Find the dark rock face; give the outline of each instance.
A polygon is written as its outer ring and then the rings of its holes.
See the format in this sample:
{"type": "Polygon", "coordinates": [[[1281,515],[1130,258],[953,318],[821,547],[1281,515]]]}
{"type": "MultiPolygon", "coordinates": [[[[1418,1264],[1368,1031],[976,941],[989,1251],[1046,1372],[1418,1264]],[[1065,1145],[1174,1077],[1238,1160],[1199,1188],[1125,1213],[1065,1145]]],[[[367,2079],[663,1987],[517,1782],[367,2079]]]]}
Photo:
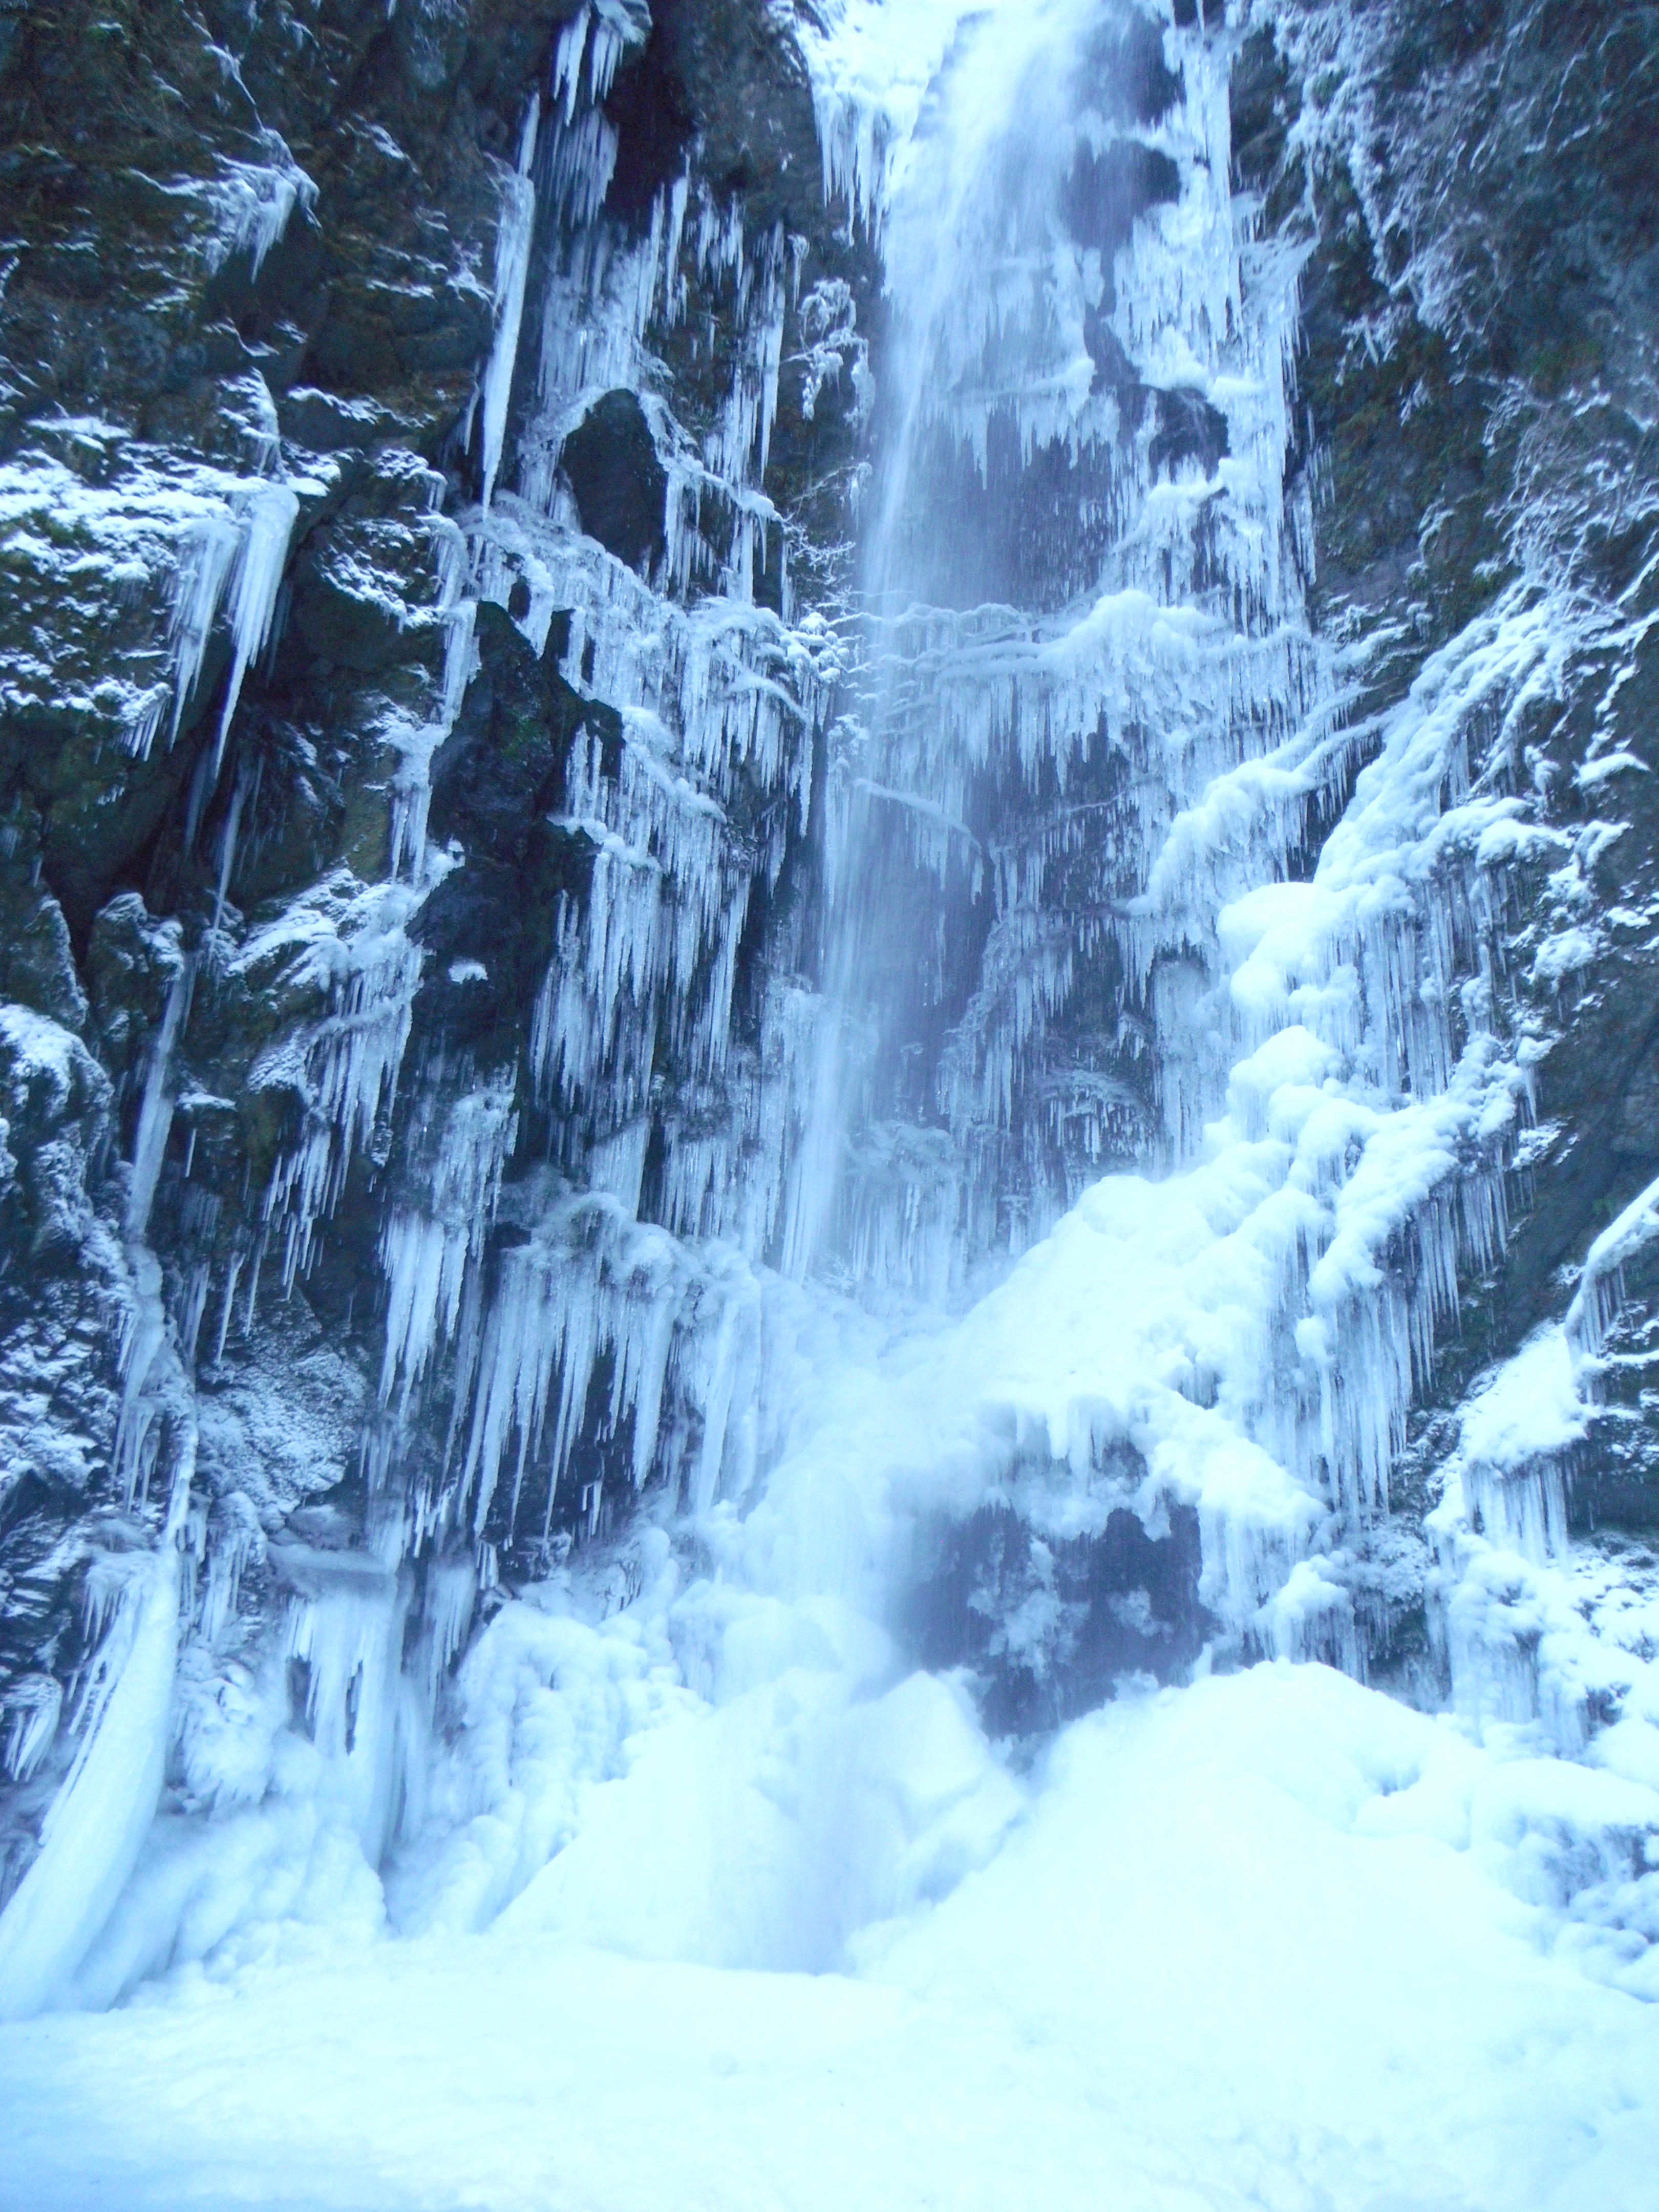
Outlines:
{"type": "MultiPolygon", "coordinates": [[[[572,211],[583,159],[550,97],[562,40],[589,20],[575,0],[94,10],[71,3],[0,17],[0,185],[9,209],[0,374],[0,1744],[27,1742],[5,1799],[0,1899],[21,1875],[74,1746],[61,1692],[87,1659],[99,1562],[152,1553],[180,1481],[204,1521],[185,1633],[198,1671],[256,1666],[296,1599],[280,1560],[323,1510],[336,1548],[360,1553],[422,1482],[451,1498],[469,1412],[443,1359],[403,1430],[385,1406],[387,1224],[434,1202],[434,1149],[459,1102],[500,1120],[507,1194],[471,1265],[484,1309],[556,1202],[591,1200],[574,1268],[609,1234],[609,1145],[637,1126],[641,1217],[687,1226],[665,1132],[732,1126],[732,1096],[776,1069],[765,990],[812,958],[816,875],[807,819],[814,731],[787,628],[844,568],[872,255],[824,210],[809,86],[787,28],[757,0],[620,11],[630,28],[607,90],[577,45],[580,120],[611,164],[592,220],[572,211]],[[538,441],[542,336],[572,237],[603,267],[662,228],[675,188],[680,210],[649,362],[552,434],[546,496],[565,498],[592,562],[661,572],[668,547],[666,457],[701,477],[692,581],[668,577],[648,618],[672,626],[688,598],[729,599],[737,653],[758,614],[796,721],[777,762],[738,759],[718,802],[698,793],[732,941],[681,977],[674,1015],[630,1000],[624,1029],[644,1036],[635,1091],[575,1102],[531,1073],[550,964],[586,925],[600,849],[592,817],[639,769],[588,630],[522,566],[481,593],[471,580],[491,436],[503,451],[498,508],[538,441]],[[738,273],[770,255],[787,362],[776,390],[759,394],[738,273]],[[528,204],[520,344],[495,401],[483,388],[513,283],[514,210],[528,204]],[[768,410],[770,445],[703,462],[734,393],[768,410]],[[737,490],[769,516],[745,573],[737,490]],[[536,166],[514,186],[531,109],[544,118],[536,166]],[[713,264],[696,242],[702,210],[726,240],[713,264]],[[569,814],[571,763],[580,753],[587,817],[569,814]],[[696,1024],[718,1000],[717,1066],[696,1024]]],[[[503,1549],[600,1524],[580,1498],[632,1446],[602,1351],[562,1488],[541,1454],[523,1498],[503,1485],[483,1534],[503,1549]]],[[[416,1634],[425,1566],[398,1585],[416,1634]]],[[[698,1443],[695,1410],[672,1432],[677,1452],[698,1443]]]]}
{"type": "Polygon", "coordinates": [[[1052,1729],[1111,1698],[1122,1678],[1149,1675],[1161,1683],[1186,1680],[1214,1628],[1198,1597],[1201,1559],[1197,1515],[1190,1509],[1176,1508],[1164,1533],[1153,1534],[1127,1506],[1110,1510],[1099,1534],[1043,1537],[1008,1502],[983,1505],[966,1520],[936,1526],[922,1536],[919,1577],[900,1626],[919,1663],[937,1669],[966,1667],[975,1679],[986,1725],[995,1734],[1030,1736],[1052,1729]]]}
{"type": "Polygon", "coordinates": [[[1183,461],[1194,462],[1206,477],[1213,476],[1218,465],[1229,451],[1229,433],[1224,417],[1198,392],[1178,390],[1157,393],[1158,426],[1151,444],[1150,457],[1153,471],[1171,471],[1183,461]]]}
{"type": "Polygon", "coordinates": [[[562,678],[552,653],[537,658],[502,610],[488,605],[478,612],[481,670],[434,769],[432,818],[434,835],[477,857],[438,885],[416,924],[432,971],[416,1004],[414,1048],[420,1055],[470,1053],[491,1064],[511,1059],[524,1043],[526,1021],[540,980],[539,952],[551,933],[551,915],[561,891],[584,892],[592,858],[580,840],[552,828],[549,817],[561,812],[568,745],[580,723],[597,717],[562,678]],[[457,961],[486,968],[485,978],[457,983],[449,979],[457,961]]]}
{"type": "MultiPolygon", "coordinates": [[[[423,669],[433,647],[426,530],[433,465],[464,404],[490,332],[490,298],[477,273],[496,227],[496,157],[509,152],[526,97],[569,6],[509,4],[483,11],[332,8],[316,33],[286,8],[194,18],[143,9],[33,10],[14,33],[0,78],[0,135],[15,263],[0,315],[0,348],[9,365],[0,433],[8,456],[52,472],[51,532],[11,540],[9,647],[32,632],[48,649],[13,664],[3,775],[38,821],[46,877],[80,935],[116,887],[145,888],[158,911],[176,905],[192,872],[212,877],[213,800],[179,834],[228,655],[215,634],[172,737],[127,760],[111,805],[108,750],[134,751],[130,702],[111,669],[137,683],[163,673],[168,507],[194,465],[252,473],[279,437],[317,458],[292,540],[304,557],[292,580],[277,690],[295,733],[326,722],[337,776],[368,777],[384,678],[423,669]],[[116,516],[125,516],[125,555],[112,550],[116,516]]],[[[270,815],[316,801],[291,768],[263,794],[270,815]]]]}
{"type": "Polygon", "coordinates": [[[664,514],[668,483],[638,399],[629,392],[613,392],[600,398],[564,443],[561,458],[586,532],[631,568],[647,566],[665,550],[664,514]]]}
{"type": "Polygon", "coordinates": [[[652,9],[653,27],[637,93],[623,87],[623,97],[636,102],[650,161],[660,168],[664,143],[677,131],[696,130],[701,139],[701,165],[719,197],[739,197],[757,234],[781,221],[790,228],[822,237],[830,228],[822,209],[821,167],[809,82],[800,57],[776,20],[759,7],[701,6],[696,0],[669,0],[652,9]]]}
{"type": "Polygon", "coordinates": [[[1179,191],[1178,172],[1169,156],[1136,142],[1121,142],[1101,155],[1090,151],[1081,155],[1070,176],[1063,205],[1068,224],[1078,242],[1099,251],[1107,263],[1131,235],[1135,221],[1150,208],[1175,201],[1179,191]]]}

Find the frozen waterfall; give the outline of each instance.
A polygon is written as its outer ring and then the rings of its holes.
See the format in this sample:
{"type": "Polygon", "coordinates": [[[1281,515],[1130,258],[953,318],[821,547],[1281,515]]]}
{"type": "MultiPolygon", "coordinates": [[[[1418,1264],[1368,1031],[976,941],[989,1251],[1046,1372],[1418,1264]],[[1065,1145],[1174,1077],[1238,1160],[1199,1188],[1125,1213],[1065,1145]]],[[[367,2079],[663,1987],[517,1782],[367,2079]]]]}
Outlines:
{"type": "MultiPolygon", "coordinates": [[[[874,2203],[1084,2204],[1109,2160],[1126,2204],[1635,2208],[1659,2050],[1659,1658],[1632,1635],[1614,1698],[1596,1623],[1624,1599],[1572,1578],[1563,1484],[1604,1376],[1626,1266],[1656,1233],[1653,1186],[1590,1247],[1574,1297],[1468,1400],[1432,1510],[1396,1513],[1410,1428],[1472,1291],[1506,1250],[1545,1048],[1509,969],[1522,870],[1548,866],[1567,912],[1603,848],[1544,823],[1520,771],[1527,720],[1610,625],[1586,592],[1522,556],[1395,696],[1371,684],[1376,643],[1316,618],[1316,471],[1298,463],[1301,284],[1316,240],[1237,186],[1229,80],[1257,10],[1140,0],[832,0],[769,16],[799,60],[829,214],[815,245],[688,126],[630,152],[628,119],[664,48],[643,0],[564,10],[512,152],[479,165],[495,228],[470,398],[421,492],[424,658],[401,662],[349,853],[299,894],[234,902],[260,776],[232,734],[281,639],[285,570],[337,486],[331,459],[196,484],[171,538],[169,665],[135,726],[137,759],[221,670],[190,836],[227,781],[212,914],[149,929],[160,1016],[132,1066],[111,1273],[129,1303],[118,1379],[125,1510],[91,1531],[71,1755],[0,1923],[0,2019],[78,2010],[64,2047],[173,2107],[143,2025],[206,2084],[199,2166],[274,2204],[834,2203],[859,2193],[830,2108],[868,2127],[874,2203]],[[195,1167],[209,1038],[230,1037],[263,1178],[234,1231],[195,1167]],[[284,1336],[283,1315],[352,1237],[342,1345],[284,1336]],[[507,2098],[570,2113],[571,2169],[507,2154],[507,2098]],[[686,2165],[631,2141],[617,2084],[644,2074],[686,2165]],[[1505,2196],[1534,2095],[1557,2195],[1505,2196]],[[783,2110],[798,2111],[818,2172],[767,2194],[783,2110]],[[477,2117],[445,2135],[417,2107],[453,2063],[477,2117]],[[284,2102],[317,2131],[262,2197],[284,2102]],[[303,1466],[342,1434],[349,1470],[313,1497],[303,1466]],[[1504,2068],[1558,2027],[1566,2071],[1504,2068]],[[853,458],[815,469],[832,398],[853,458]],[[1279,2036],[1307,2110],[1254,2054],[1279,2036]],[[344,1336],[376,1332],[353,1398],[344,1336]]],[[[0,2105],[49,2203],[58,2078],[23,2027],[8,2027],[0,2105]]],[[[8,1770],[27,1782],[61,1726],[40,1688],[6,1713],[8,1770]]],[[[169,2155],[135,2087],[114,2128],[157,2172],[169,2155]]],[[[257,276],[303,192],[244,235],[257,276]]],[[[43,1086],[69,1064],[19,1031],[43,1086]]]]}

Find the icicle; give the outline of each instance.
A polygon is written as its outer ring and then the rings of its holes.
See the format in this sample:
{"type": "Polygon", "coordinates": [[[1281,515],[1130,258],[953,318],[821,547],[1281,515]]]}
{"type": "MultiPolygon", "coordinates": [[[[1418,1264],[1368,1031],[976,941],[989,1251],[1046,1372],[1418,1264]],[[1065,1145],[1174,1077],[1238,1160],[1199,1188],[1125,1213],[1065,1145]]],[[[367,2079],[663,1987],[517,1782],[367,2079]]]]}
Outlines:
{"type": "Polygon", "coordinates": [[[516,1528],[533,1463],[548,1482],[540,1519],[547,1530],[602,1359],[611,1360],[608,1432],[631,1420],[633,1480],[641,1484],[664,1457],[672,1479],[690,1478],[693,1499],[711,1500],[731,1457],[726,1447],[734,1401],[752,1392],[759,1312],[758,1286],[748,1267],[732,1253],[699,1259],[659,1228],[636,1224],[609,1194],[562,1194],[535,1223],[531,1241],[501,1254],[499,1279],[465,1392],[471,1399],[461,1480],[473,1498],[472,1530],[483,1534],[509,1462],[514,1473],[507,1519],[516,1528]],[[678,1392],[670,1392],[671,1369],[678,1375],[678,1392]]]}
{"type": "Polygon", "coordinates": [[[261,763],[256,763],[251,776],[246,770],[238,775],[222,835],[220,864],[216,880],[211,930],[216,939],[221,930],[235,862],[241,815],[247,799],[258,791],[261,763]]]}
{"type": "Polygon", "coordinates": [[[125,1220],[126,1235],[134,1243],[144,1241],[175,1108],[170,1087],[172,1056],[188,1013],[194,978],[194,961],[188,957],[181,960],[169,987],[160,1030],[152,1047],[141,1105],[125,1220]]]}
{"type": "Polygon", "coordinates": [[[580,90],[581,66],[592,17],[592,7],[584,1],[561,31],[555,48],[550,86],[555,103],[563,102],[563,119],[567,125],[573,121],[580,90]]]}
{"type": "Polygon", "coordinates": [[[232,666],[215,742],[212,777],[216,778],[246,671],[269,640],[299,502],[295,492],[283,484],[261,484],[246,495],[234,573],[228,590],[234,651],[232,666]]]}
{"type": "Polygon", "coordinates": [[[1640,1252],[1659,1237],[1659,1179],[1644,1188],[1591,1244],[1564,1326],[1575,1360],[1582,1365],[1595,1359],[1624,1299],[1623,1270],[1640,1252]]]}
{"type": "Polygon", "coordinates": [[[42,1820],[39,1851],[0,1916],[0,2019],[24,2019],[67,1997],[73,1976],[98,1936],[135,1864],[155,1812],[169,1749],[181,1582],[180,1547],[197,1463],[192,1401],[174,1362],[168,1362],[166,1381],[177,1434],[165,1512],[153,1549],[95,1557],[87,1575],[88,1635],[96,1647],[75,1720],[82,1735],[72,1765],[42,1820]]]}
{"type": "Polygon", "coordinates": [[[9,1685],[3,1705],[8,1722],[3,1752],[0,1752],[0,1764],[15,1781],[26,1781],[45,1756],[57,1734],[63,1703],[63,1687],[52,1675],[23,1675],[9,1685]]]}
{"type": "Polygon", "coordinates": [[[480,1259],[495,1214],[504,1164],[516,1141],[518,1125],[509,1071],[454,1102],[429,1173],[428,1194],[421,1211],[399,1210],[390,1215],[382,1236],[382,1254],[389,1285],[380,1395],[386,1401],[401,1376],[403,1407],[441,1335],[446,1341],[453,1337],[469,1271],[480,1259]]]}
{"type": "Polygon", "coordinates": [[[288,1541],[270,1545],[272,1563],[296,1595],[289,1609],[285,1642],[289,1655],[305,1662],[305,1717],[335,1795],[371,1866],[379,1864],[390,1839],[396,1814],[397,1729],[403,1618],[408,1599],[397,1577],[364,1553],[316,1552],[288,1541]]]}
{"type": "Polygon", "coordinates": [[[601,104],[610,94],[618,64],[628,46],[642,44],[650,35],[651,21],[647,0],[592,0],[594,19],[588,51],[590,100],[596,106],[601,104]]]}
{"type": "Polygon", "coordinates": [[[274,131],[262,133],[271,158],[269,167],[222,159],[219,176],[203,190],[217,217],[216,233],[206,254],[210,270],[216,270],[234,252],[251,249],[252,273],[257,276],[268,253],[283,239],[296,205],[309,213],[317,201],[318,185],[296,165],[288,147],[274,131]]]}
{"type": "Polygon", "coordinates": [[[536,151],[540,102],[532,97],[521,129],[516,173],[503,181],[501,209],[496,238],[495,274],[495,332],[483,382],[482,417],[483,469],[482,507],[488,510],[500,466],[518,349],[536,207],[531,170],[536,151]]]}
{"type": "Polygon", "coordinates": [[[199,677],[211,630],[240,545],[240,533],[228,512],[204,516],[188,531],[180,550],[173,592],[172,637],[174,661],[172,738],[176,740],[185,706],[199,677]]]}
{"type": "Polygon", "coordinates": [[[428,522],[434,540],[439,585],[437,611],[444,630],[444,656],[434,711],[423,721],[393,720],[387,724],[386,737],[402,756],[392,798],[390,871],[393,878],[405,878],[417,890],[428,887],[449,863],[427,849],[432,760],[453,728],[476,665],[475,632],[477,600],[469,594],[468,545],[463,533],[449,518],[435,514],[428,522]]]}
{"type": "Polygon", "coordinates": [[[567,222],[578,230],[592,223],[604,204],[615,169],[619,144],[616,131],[598,109],[587,109],[570,125],[556,117],[548,166],[550,210],[555,220],[567,222]]]}
{"type": "Polygon", "coordinates": [[[233,1255],[228,1264],[219,1326],[215,1345],[214,1363],[216,1366],[222,1364],[234,1308],[234,1302],[238,1279],[244,1262],[244,1255],[239,1252],[233,1255]]]}
{"type": "Polygon", "coordinates": [[[265,1200],[266,1219],[285,1222],[284,1286],[310,1261],[317,1224],[336,1204],[355,1152],[369,1145],[379,1116],[391,1109],[425,956],[405,928],[424,895],[424,889],[392,883],[367,888],[328,881],[293,911],[246,939],[232,964],[233,974],[262,967],[285,942],[299,944],[283,979],[292,991],[326,994],[328,1012],[270,1047],[249,1073],[253,1088],[276,1084],[295,1091],[302,1103],[303,1128],[296,1146],[277,1161],[265,1200]]]}
{"type": "MultiPolygon", "coordinates": [[[[296,493],[283,484],[229,484],[225,498],[189,526],[182,539],[173,584],[171,638],[173,657],[172,740],[176,740],[185,707],[199,678],[214,622],[229,591],[234,661],[216,737],[211,781],[217,773],[246,672],[269,639],[299,503],[296,493]]],[[[154,724],[145,723],[138,732],[134,750],[146,751],[154,724]]]]}

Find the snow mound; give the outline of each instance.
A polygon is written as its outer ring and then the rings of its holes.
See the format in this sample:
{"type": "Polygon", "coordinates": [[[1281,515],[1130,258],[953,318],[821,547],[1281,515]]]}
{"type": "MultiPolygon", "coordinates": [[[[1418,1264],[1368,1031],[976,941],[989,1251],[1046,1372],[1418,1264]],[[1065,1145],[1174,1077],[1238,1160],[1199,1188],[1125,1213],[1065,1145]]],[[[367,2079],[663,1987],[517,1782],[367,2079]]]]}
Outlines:
{"type": "MultiPolygon", "coordinates": [[[[1273,1666],[1116,1705],[1068,1730],[998,1850],[939,1902],[921,1899],[862,1941],[854,1972],[763,1974],[594,1947],[515,1916],[489,1936],[434,1938],[212,1982],[198,1974],[123,2012],[0,2032],[0,2205],[41,2212],[97,2201],[127,2211],[197,2204],[630,2212],[658,2208],[1036,2208],[1070,2212],[1108,2200],[1122,2212],[1456,2206],[1468,2212],[1638,2212],[1651,2202],[1659,2010],[1581,1974],[1558,1941],[1559,1917],[1497,1879],[1520,1821],[1534,1833],[1547,1766],[1559,1819],[1584,1834],[1659,1813],[1659,1796],[1556,1762],[1504,1761],[1325,1668],[1273,1666]]],[[[658,1780],[644,1789],[630,1848],[592,1856],[578,1937],[650,1916],[649,1834],[685,1808],[658,1780]]],[[[963,1780],[947,1688],[919,1683],[866,1708],[863,1777],[879,1768],[883,1735],[924,1738],[936,1795],[963,1780]]],[[[769,1845],[763,1823],[721,1825],[708,1874],[740,1917],[769,1845]]],[[[789,1781],[751,1721],[728,1724],[738,1771],[787,1819],[789,1781]]]]}

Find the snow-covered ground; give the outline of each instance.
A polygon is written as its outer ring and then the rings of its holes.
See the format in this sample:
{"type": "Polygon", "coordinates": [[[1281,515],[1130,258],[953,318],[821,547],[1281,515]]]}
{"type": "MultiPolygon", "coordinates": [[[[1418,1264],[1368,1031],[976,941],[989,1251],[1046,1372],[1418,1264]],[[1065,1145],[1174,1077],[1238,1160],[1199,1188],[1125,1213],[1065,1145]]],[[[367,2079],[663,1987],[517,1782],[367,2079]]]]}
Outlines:
{"type": "MultiPolygon", "coordinates": [[[[740,2207],[1085,2207],[1401,2212],[1646,2212],[1659,2160],[1659,2009],[1602,1978],[1619,1969],[1587,1924],[1536,1901],[1589,1793],[1630,1786],[1558,1761],[1562,1818],[1549,1833],[1515,1808],[1540,1800],[1537,1765],[1520,1735],[1476,1752],[1450,1722],[1419,1717],[1323,1668],[1272,1665],[1109,1706],[1064,1734],[988,1860],[947,1893],[854,1937],[846,1971],[813,1975],[697,1965],[675,1954],[676,1928],[728,1921],[733,1899],[777,1878],[776,1838],[803,1817],[775,1765],[728,1769],[730,1851],[702,1858],[708,1896],[663,1896],[683,1838],[641,1821],[617,1830],[606,1948],[574,1940],[555,1901],[478,1936],[341,1943],[212,1981],[194,1969],[121,2009],[0,2029],[0,2204],[32,2212],[59,2207],[532,2208],[538,2212],[740,2212],[740,2207]]],[[[780,1703],[800,1695],[787,1678],[763,1692],[780,1703]]]]}

